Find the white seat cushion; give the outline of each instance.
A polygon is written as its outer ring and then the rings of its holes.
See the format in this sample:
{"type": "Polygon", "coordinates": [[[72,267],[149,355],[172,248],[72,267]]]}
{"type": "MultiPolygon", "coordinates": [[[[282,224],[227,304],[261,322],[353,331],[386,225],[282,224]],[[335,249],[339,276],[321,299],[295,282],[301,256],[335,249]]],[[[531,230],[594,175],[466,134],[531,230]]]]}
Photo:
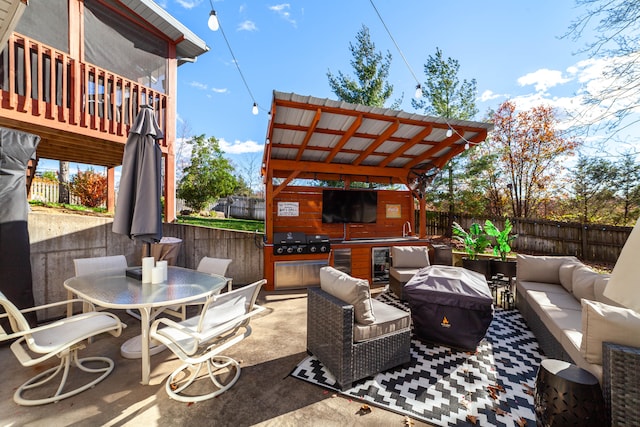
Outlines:
{"type": "Polygon", "coordinates": [[[322,290],[345,302],[354,306],[355,322],[365,325],[374,323],[376,319],[374,313],[371,301],[369,283],[367,280],[354,278],[347,274],[330,266],[320,268],[320,284],[322,290]]]}

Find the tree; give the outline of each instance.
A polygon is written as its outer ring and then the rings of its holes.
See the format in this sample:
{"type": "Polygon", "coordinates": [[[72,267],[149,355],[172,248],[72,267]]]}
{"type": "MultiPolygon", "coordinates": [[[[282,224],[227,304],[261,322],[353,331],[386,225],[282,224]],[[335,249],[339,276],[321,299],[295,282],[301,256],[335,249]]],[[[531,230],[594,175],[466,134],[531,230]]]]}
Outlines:
{"type": "Polygon", "coordinates": [[[89,207],[98,207],[103,204],[107,196],[107,180],[106,176],[98,173],[91,168],[83,172],[79,168],[76,174],[72,179],[69,186],[72,194],[80,199],[81,205],[89,207]]]}
{"type": "Polygon", "coordinates": [[[569,37],[579,41],[590,29],[596,34],[595,38],[587,41],[585,47],[580,51],[589,53],[592,59],[602,59],[605,64],[601,76],[606,82],[584,88],[583,103],[590,108],[582,115],[589,118],[586,124],[588,133],[590,127],[597,129],[604,127],[608,132],[608,138],[614,137],[617,133],[631,125],[640,122],[640,118],[637,114],[637,106],[640,101],[640,54],[638,48],[640,41],[640,2],[624,0],[576,0],[576,6],[584,8],[584,13],[572,22],[565,37],[569,37]]]}
{"type": "Polygon", "coordinates": [[[58,179],[59,185],[59,198],[58,202],[61,203],[66,204],[70,203],[69,184],[70,186],[69,175],[69,161],[59,161],[59,166],[60,170],[58,179]]]}
{"type": "MultiPolygon", "coordinates": [[[[441,50],[437,48],[434,56],[429,56],[424,67],[426,81],[421,85],[423,89],[423,98],[418,100],[412,99],[412,106],[417,109],[422,110],[427,114],[452,119],[469,120],[475,116],[478,111],[475,103],[476,93],[476,79],[460,81],[458,75],[460,67],[459,62],[449,57],[445,59],[441,50]]],[[[453,159],[448,162],[446,169],[446,178],[439,180],[441,184],[446,185],[446,190],[435,190],[443,194],[447,194],[447,198],[450,224],[448,224],[447,230],[452,230],[452,222],[455,211],[456,187],[456,175],[462,175],[462,171],[458,167],[460,163],[453,159]]]]}
{"type": "Polygon", "coordinates": [[[422,110],[427,114],[450,119],[471,120],[478,112],[475,102],[477,89],[475,79],[460,81],[458,77],[460,65],[457,60],[450,58],[444,59],[442,50],[436,48],[435,56],[429,56],[423,68],[427,79],[422,85],[423,98],[417,100],[412,98],[412,105],[415,109],[422,110]]]}
{"type": "MultiPolygon", "coordinates": [[[[355,80],[339,71],[336,77],[328,70],[327,75],[331,89],[340,100],[352,103],[376,107],[382,107],[391,96],[393,91],[393,86],[387,82],[392,55],[387,51],[386,55],[375,51],[375,45],[371,40],[368,27],[364,24],[356,36],[356,44],[348,44],[353,57],[351,64],[355,73],[355,80]]],[[[396,100],[390,108],[398,108],[402,100],[396,100]]]]}
{"type": "Polygon", "coordinates": [[[492,143],[500,153],[499,162],[504,174],[505,185],[507,189],[513,217],[529,218],[537,215],[538,206],[555,192],[555,177],[560,175],[562,168],[561,162],[566,155],[571,155],[578,145],[577,141],[564,137],[557,128],[558,121],[553,110],[546,106],[538,106],[526,111],[516,112],[516,105],[511,101],[505,101],[497,110],[494,117],[494,129],[492,133],[492,143]]]}
{"type": "Polygon", "coordinates": [[[597,157],[587,157],[581,155],[571,173],[574,195],[579,214],[579,220],[583,223],[596,222],[602,219],[597,217],[599,212],[606,208],[611,212],[611,204],[613,193],[612,189],[616,173],[614,165],[609,161],[603,158],[597,157]]]}
{"type": "Polygon", "coordinates": [[[640,166],[635,160],[636,153],[628,152],[623,154],[622,158],[616,163],[616,175],[613,187],[617,189],[616,194],[620,197],[623,207],[622,217],[620,222],[624,225],[629,225],[630,220],[635,220],[638,216],[637,212],[640,205],[640,166]]]}
{"type": "Polygon", "coordinates": [[[184,169],[184,174],[178,185],[177,192],[178,197],[184,199],[187,205],[197,211],[201,210],[210,202],[231,195],[238,184],[236,178],[232,173],[233,167],[229,161],[223,157],[223,153],[219,146],[218,140],[213,136],[206,140],[204,134],[187,141],[192,146],[191,153],[191,164],[184,169]]]}

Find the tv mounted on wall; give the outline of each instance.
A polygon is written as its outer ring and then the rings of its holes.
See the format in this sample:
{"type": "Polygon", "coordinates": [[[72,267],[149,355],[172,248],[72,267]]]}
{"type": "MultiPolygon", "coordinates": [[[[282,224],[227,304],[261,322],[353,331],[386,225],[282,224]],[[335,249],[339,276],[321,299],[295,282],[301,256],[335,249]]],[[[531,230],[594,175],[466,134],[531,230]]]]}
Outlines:
{"type": "Polygon", "coordinates": [[[372,190],[339,190],[323,190],[322,219],[322,223],[375,223],[377,214],[377,192],[372,190]]]}

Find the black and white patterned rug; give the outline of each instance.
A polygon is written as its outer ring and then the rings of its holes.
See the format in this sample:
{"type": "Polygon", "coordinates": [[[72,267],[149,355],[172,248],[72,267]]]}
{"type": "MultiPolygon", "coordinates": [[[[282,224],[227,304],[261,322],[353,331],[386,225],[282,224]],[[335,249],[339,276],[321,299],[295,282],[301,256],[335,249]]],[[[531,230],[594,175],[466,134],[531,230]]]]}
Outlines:
{"type": "MultiPolygon", "coordinates": [[[[489,426],[536,425],[532,394],[538,367],[543,357],[539,352],[537,341],[517,310],[504,310],[497,308],[492,322],[485,337],[478,346],[475,354],[454,350],[449,347],[426,343],[412,338],[411,347],[412,359],[407,369],[400,367],[380,373],[373,378],[363,379],[347,390],[339,390],[333,377],[314,356],[306,357],[292,372],[292,376],[341,393],[352,398],[426,422],[440,426],[474,425],[489,426]]],[[[383,293],[377,298],[408,311],[408,307],[389,293],[383,293]]]]}

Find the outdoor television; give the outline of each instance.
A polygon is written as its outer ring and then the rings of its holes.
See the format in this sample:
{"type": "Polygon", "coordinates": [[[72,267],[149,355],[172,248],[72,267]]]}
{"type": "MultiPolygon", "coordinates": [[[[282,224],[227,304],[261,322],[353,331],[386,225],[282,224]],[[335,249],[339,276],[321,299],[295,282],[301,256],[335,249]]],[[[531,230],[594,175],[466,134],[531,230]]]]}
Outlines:
{"type": "Polygon", "coordinates": [[[375,223],[377,214],[377,192],[373,190],[344,190],[331,189],[327,190],[323,190],[322,215],[322,223],[375,223]]]}

